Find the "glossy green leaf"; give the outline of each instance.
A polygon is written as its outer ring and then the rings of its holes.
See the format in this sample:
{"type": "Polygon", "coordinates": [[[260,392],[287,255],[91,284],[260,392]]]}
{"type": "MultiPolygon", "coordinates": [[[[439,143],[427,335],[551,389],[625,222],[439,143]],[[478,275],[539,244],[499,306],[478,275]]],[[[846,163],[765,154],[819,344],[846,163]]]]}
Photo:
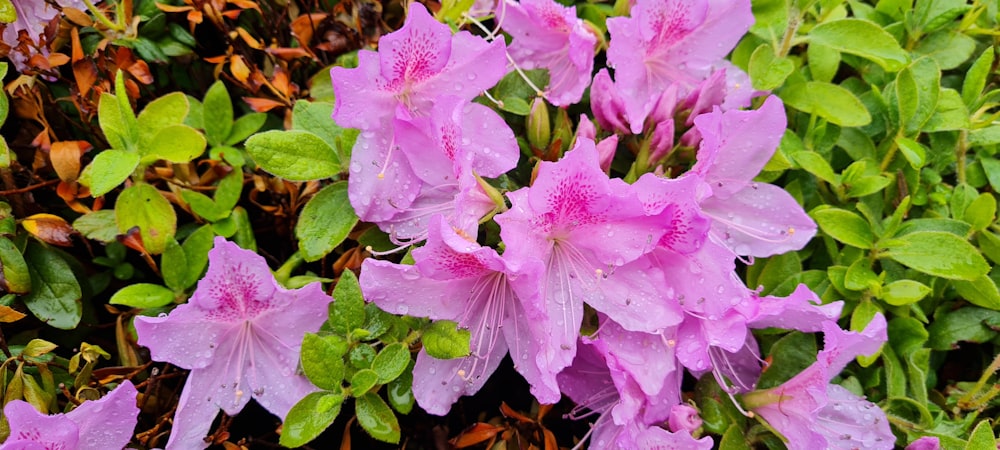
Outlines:
{"type": "Polygon", "coordinates": [[[994,222],[997,210],[997,201],[993,194],[989,192],[985,192],[978,195],[964,210],[962,216],[962,220],[970,224],[973,230],[978,231],[984,230],[994,222]]]}
{"type": "Polygon", "coordinates": [[[314,392],[309,394],[294,405],[288,413],[283,424],[279,442],[283,447],[294,448],[303,446],[316,438],[331,425],[339,414],[344,399],[342,395],[328,392],[314,392]]]}
{"type": "Polygon", "coordinates": [[[53,327],[68,330],[76,327],[82,316],[81,288],[68,263],[56,252],[40,244],[29,243],[25,254],[25,258],[31,278],[32,291],[21,299],[35,317],[53,327]]]}
{"type": "Polygon", "coordinates": [[[216,222],[228,217],[231,211],[219,207],[214,200],[199,192],[185,189],[181,191],[181,196],[195,214],[206,220],[212,222],[216,222]]]}
{"type": "Polygon", "coordinates": [[[144,247],[152,254],[161,254],[166,248],[167,242],[173,239],[176,229],[176,215],[172,206],[160,193],[157,189],[150,185],[143,183],[131,186],[121,193],[115,206],[116,221],[120,232],[125,233],[133,227],[139,227],[144,247]]]}
{"type": "Polygon", "coordinates": [[[412,369],[407,368],[399,377],[388,383],[386,392],[391,406],[398,412],[402,414],[409,414],[415,403],[415,398],[412,389],[412,380],[413,382],[412,369]]]}
{"type": "Polygon", "coordinates": [[[793,84],[779,92],[779,96],[784,100],[787,105],[804,112],[816,115],[834,124],[847,127],[863,126],[869,124],[872,119],[870,114],[858,97],[850,91],[838,85],[824,82],[810,81],[809,82],[793,84]]]}
{"type": "Polygon", "coordinates": [[[840,186],[840,179],[826,160],[820,154],[809,151],[803,151],[792,154],[792,159],[801,167],[818,178],[835,186],[840,186]]]}
{"type": "Polygon", "coordinates": [[[350,381],[352,392],[353,395],[357,396],[365,394],[379,383],[379,375],[373,369],[363,369],[355,372],[350,381]]]}
{"type": "Polygon", "coordinates": [[[154,139],[158,132],[166,127],[183,124],[189,112],[190,104],[186,95],[180,92],[174,92],[157,98],[149,103],[139,114],[137,120],[140,132],[140,151],[145,152],[145,147],[154,143],[154,139]]]}
{"type": "Polygon", "coordinates": [[[967,444],[964,450],[991,450],[997,447],[996,440],[990,420],[984,420],[979,422],[972,432],[967,444]]]}
{"type": "Polygon", "coordinates": [[[824,206],[812,210],[809,214],[817,223],[824,233],[843,243],[856,247],[866,249],[873,248],[874,238],[869,224],[857,214],[846,210],[824,206]]]}
{"type": "Polygon", "coordinates": [[[993,310],[1000,311],[1000,293],[993,279],[987,275],[983,275],[973,280],[969,281],[963,280],[955,280],[951,282],[959,296],[976,305],[993,310]]]}
{"type": "Polygon", "coordinates": [[[754,51],[749,61],[749,68],[748,73],[751,79],[754,88],[760,90],[772,90],[782,85],[787,77],[792,73],[795,68],[794,64],[788,57],[777,57],[772,47],[767,44],[763,44],[754,51]]]}
{"type": "Polygon", "coordinates": [[[85,171],[85,175],[81,175],[81,181],[89,182],[92,197],[98,197],[104,195],[120,185],[134,172],[140,162],[140,158],[138,154],[116,149],[110,149],[99,152],[85,171]]]}
{"type": "Polygon", "coordinates": [[[841,52],[857,55],[870,60],[878,64],[884,69],[891,72],[899,70],[906,65],[908,58],[906,53],[892,36],[877,24],[861,19],[848,18],[823,22],[809,31],[808,37],[809,43],[819,43],[841,52]]]}
{"type": "Polygon", "coordinates": [[[381,441],[395,444],[399,442],[400,436],[400,428],[397,419],[390,409],[381,398],[375,393],[368,393],[361,396],[356,399],[356,415],[359,423],[365,431],[369,433],[372,437],[381,441]]]}
{"type": "Polygon", "coordinates": [[[371,364],[376,355],[375,350],[369,345],[358,345],[351,349],[348,355],[348,359],[352,366],[358,369],[367,369],[371,367],[371,364]]]}
{"type": "Polygon", "coordinates": [[[309,201],[303,209],[295,228],[295,233],[299,241],[300,251],[306,261],[317,261],[326,255],[345,240],[358,221],[357,217],[348,199],[347,182],[337,182],[324,188],[313,197],[309,201]]]}
{"type": "Polygon", "coordinates": [[[958,67],[971,57],[977,46],[976,40],[966,34],[949,29],[943,29],[923,37],[918,41],[916,47],[912,50],[915,57],[922,55],[928,56],[936,61],[942,70],[950,70],[958,67]]]}
{"type": "Polygon", "coordinates": [[[969,115],[969,111],[963,103],[959,93],[953,89],[947,88],[940,89],[937,105],[934,113],[926,123],[922,126],[922,132],[931,132],[963,130],[970,128],[969,115]]]}
{"type": "Polygon", "coordinates": [[[762,373],[758,383],[758,388],[767,389],[781,384],[796,375],[816,361],[817,346],[814,335],[798,332],[791,332],[774,343],[770,350],[771,363],[766,371],[762,373]]]}
{"type": "Polygon", "coordinates": [[[328,178],[340,172],[340,159],[330,145],[314,134],[299,130],[269,131],[252,136],[246,142],[245,147],[253,159],[266,171],[282,178],[293,181],[307,181],[328,178]]]}
{"type": "Polygon", "coordinates": [[[322,389],[336,391],[342,387],[345,375],[345,368],[343,357],[347,351],[347,342],[341,337],[334,335],[322,336],[311,333],[306,333],[303,339],[301,350],[301,362],[304,373],[314,385],[322,389]]]}
{"type": "Polygon", "coordinates": [[[962,84],[961,97],[966,106],[972,108],[976,103],[986,85],[986,82],[991,70],[994,59],[994,53],[995,51],[993,47],[987,47],[971,66],[967,72],[962,84]]]}
{"type": "Polygon", "coordinates": [[[189,287],[195,284],[201,277],[207,266],[209,250],[213,247],[213,240],[215,236],[210,225],[204,225],[193,232],[187,237],[182,245],[184,250],[187,263],[186,267],[185,286],[189,287]]]}
{"type": "Polygon", "coordinates": [[[144,283],[135,283],[127,286],[121,289],[112,296],[108,303],[128,306],[136,308],[157,308],[166,306],[172,303],[175,298],[174,292],[163,286],[154,284],[144,283]]]}
{"type": "Polygon", "coordinates": [[[365,320],[365,304],[357,278],[352,271],[345,270],[342,274],[333,291],[334,300],[329,307],[329,323],[335,332],[346,335],[355,329],[363,327],[365,320]]]}
{"type": "Polygon", "coordinates": [[[228,136],[223,144],[227,146],[233,146],[246,139],[261,128],[267,120],[267,114],[263,113],[249,113],[238,118],[233,124],[228,136]]]}
{"type": "Polygon", "coordinates": [[[102,242],[107,243],[115,240],[116,236],[119,234],[115,220],[114,211],[111,209],[105,209],[85,214],[77,218],[73,223],[73,228],[89,239],[93,239],[102,242]]]}
{"type": "Polygon", "coordinates": [[[208,142],[214,146],[221,145],[226,141],[229,136],[232,129],[234,116],[231,98],[223,82],[218,79],[209,89],[206,93],[203,103],[203,115],[205,135],[208,142]]]}
{"type": "Polygon", "coordinates": [[[385,384],[397,378],[407,367],[411,359],[411,355],[408,348],[405,344],[397,342],[386,346],[377,354],[372,364],[372,368],[378,375],[378,384],[385,384]]]}
{"type": "Polygon", "coordinates": [[[169,240],[161,257],[161,262],[160,267],[164,282],[166,286],[175,291],[183,291],[187,286],[187,280],[188,262],[183,247],[174,240],[169,240]]]}
{"type": "Polygon", "coordinates": [[[940,70],[936,62],[930,58],[922,58],[915,61],[909,66],[898,73],[896,80],[896,91],[899,113],[899,120],[905,133],[910,136],[916,134],[935,112],[940,90],[940,70]]]}
{"type": "Polygon", "coordinates": [[[470,332],[465,329],[459,329],[454,321],[441,320],[430,323],[424,330],[422,337],[422,341],[425,349],[429,355],[439,359],[451,359],[468,356],[470,351],[470,332]]]}
{"type": "Polygon", "coordinates": [[[147,147],[140,149],[141,153],[148,158],[161,159],[176,163],[184,163],[189,162],[203,153],[206,147],[206,140],[204,136],[192,127],[181,124],[166,127],[158,131],[147,147]]]}
{"type": "Polygon", "coordinates": [[[930,293],[931,289],[922,283],[912,280],[897,280],[886,285],[882,290],[880,298],[890,305],[901,306],[911,304],[920,300],[930,293]]]}
{"type": "Polygon", "coordinates": [[[885,243],[886,251],[883,255],[911,268],[928,274],[950,279],[965,280],[974,280],[989,271],[990,267],[976,249],[964,239],[949,233],[936,231],[920,231],[897,237],[885,243]]]}
{"type": "Polygon", "coordinates": [[[0,288],[9,293],[21,294],[25,294],[31,291],[31,275],[27,264],[21,252],[10,239],[4,237],[0,237],[0,264],[2,264],[2,272],[3,278],[0,282],[0,288]]]}
{"type": "Polygon", "coordinates": [[[960,342],[982,343],[994,338],[997,334],[996,328],[1000,326],[1000,311],[996,311],[973,306],[966,306],[954,311],[950,311],[939,315],[935,319],[928,327],[929,336],[928,343],[931,348],[937,350],[951,350],[960,342]]]}
{"type": "Polygon", "coordinates": [[[895,142],[901,152],[905,158],[914,169],[919,169],[926,163],[926,150],[923,145],[914,140],[900,136],[895,139],[895,142]]]}

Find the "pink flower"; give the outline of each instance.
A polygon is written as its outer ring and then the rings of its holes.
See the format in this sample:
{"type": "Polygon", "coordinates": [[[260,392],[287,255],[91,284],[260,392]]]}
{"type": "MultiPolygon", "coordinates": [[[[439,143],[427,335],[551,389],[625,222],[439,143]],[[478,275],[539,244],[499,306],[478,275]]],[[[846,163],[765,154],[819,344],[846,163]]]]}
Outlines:
{"type": "Polygon", "coordinates": [[[412,2],[404,27],[381,38],[379,52],[360,51],[357,69],[331,68],[331,77],[336,97],[333,118],[340,126],[362,129],[361,134],[353,147],[349,183],[349,198],[360,219],[373,222],[388,220],[414,202],[419,193],[421,169],[412,167],[411,162],[430,157],[439,161],[432,153],[448,149],[432,148],[411,156],[400,150],[406,138],[397,134],[399,121],[410,122],[431,116],[432,112],[451,114],[456,106],[454,101],[442,106],[440,99],[445,96],[458,98],[458,108],[470,109],[469,115],[489,121],[489,127],[463,133],[470,140],[498,133],[503,134],[506,124],[485,107],[465,106],[472,98],[495,84],[504,76],[506,64],[505,47],[502,39],[490,43],[467,32],[453,35],[449,27],[434,20],[421,4],[412,2]]]}
{"type": "Polygon", "coordinates": [[[816,362],[781,385],[768,389],[748,393],[743,396],[744,404],[767,421],[770,426],[781,433],[790,448],[879,449],[891,449],[895,440],[884,412],[879,407],[838,385],[830,384],[830,380],[858,355],[867,355],[875,353],[887,339],[885,317],[878,313],[861,333],[843,331],[832,320],[824,323],[824,349],[817,356],[816,362]]]}
{"type": "Polygon", "coordinates": [[[522,0],[518,2],[506,0],[506,10],[502,12],[502,28],[514,38],[509,50],[511,56],[518,64],[527,69],[542,68],[548,69],[550,77],[546,98],[555,106],[567,106],[580,101],[584,91],[589,84],[593,67],[594,51],[597,39],[577,17],[575,7],[565,7],[552,0],[522,0]]]}
{"type": "Polygon", "coordinates": [[[607,24],[611,37],[607,54],[609,65],[614,67],[616,83],[622,93],[626,114],[633,133],[641,133],[644,121],[662,92],[671,84],[678,84],[681,95],[694,88],[735,45],[753,22],[750,1],[710,0],[684,0],[667,2],[660,0],[636,0],[631,10],[631,17],[619,17],[608,19],[607,24]]]}
{"type": "Polygon", "coordinates": [[[732,110],[724,112],[717,109],[711,113],[699,115],[694,122],[703,139],[697,154],[697,162],[690,172],[703,177],[712,194],[700,200],[702,211],[712,219],[712,232],[716,239],[737,254],[764,257],[800,249],[815,235],[816,225],[792,196],[779,187],[765,183],[753,182],[754,178],[772,156],[780,141],[786,125],[783,106],[779,98],[771,96],[759,109],[748,111],[732,110]]]}
{"type": "Polygon", "coordinates": [[[43,415],[26,401],[13,400],[4,407],[4,414],[10,426],[10,434],[6,441],[0,446],[0,450],[70,449],[77,450],[101,450],[122,449],[130,442],[136,425],[139,409],[136,405],[137,391],[131,382],[127,380],[99,400],[87,401],[66,414],[43,415]]]}
{"type": "Polygon", "coordinates": [[[136,317],[135,323],[139,344],[148,347],[154,360],[167,362],[191,370],[177,408],[167,449],[187,449],[208,447],[204,440],[219,409],[235,416],[253,397],[264,408],[283,419],[294,404],[316,388],[302,375],[296,373],[303,334],[318,330],[327,317],[327,306],[331,299],[316,282],[296,290],[286,290],[275,281],[263,257],[217,236],[214,247],[209,253],[209,268],[188,303],[179,306],[165,317],[136,317]]]}
{"type": "MultiPolygon", "coordinates": [[[[47,56],[49,50],[47,41],[45,37],[45,28],[54,18],[60,14],[60,10],[52,6],[44,0],[11,0],[18,19],[7,25],[2,34],[3,42],[13,47],[17,47],[20,33],[24,32],[36,48],[28,48],[26,53],[13,49],[9,56],[15,67],[18,71],[23,72],[28,69],[28,61],[35,53],[35,49],[40,50],[41,56],[47,56]]],[[[58,0],[54,2],[61,7],[71,7],[79,9],[86,8],[81,0],[58,0]]]]}
{"type": "Polygon", "coordinates": [[[540,261],[528,260],[524,266],[513,266],[492,248],[480,246],[474,239],[475,221],[468,227],[455,227],[437,214],[431,218],[427,245],[412,251],[416,265],[403,265],[369,259],[364,261],[360,281],[364,297],[388,312],[457,322],[460,327],[470,331],[470,356],[448,360],[435,359],[422,350],[419,354],[414,369],[413,393],[418,404],[430,414],[445,415],[460,396],[475,394],[485,383],[509,350],[516,368],[531,385],[531,392],[543,403],[556,403],[560,398],[554,371],[548,369],[537,348],[543,340],[542,334],[549,322],[544,310],[538,304],[540,261]]]}

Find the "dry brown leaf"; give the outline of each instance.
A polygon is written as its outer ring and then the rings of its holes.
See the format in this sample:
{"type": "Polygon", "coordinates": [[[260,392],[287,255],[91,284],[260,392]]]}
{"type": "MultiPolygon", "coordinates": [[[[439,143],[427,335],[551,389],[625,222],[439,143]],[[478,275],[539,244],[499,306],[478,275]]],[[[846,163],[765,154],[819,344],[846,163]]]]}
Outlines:
{"type": "Polygon", "coordinates": [[[42,213],[35,214],[24,219],[21,224],[24,229],[37,238],[49,244],[61,246],[72,246],[72,241],[71,237],[75,232],[66,220],[61,217],[50,214],[42,213]]]}
{"type": "Polygon", "coordinates": [[[67,182],[76,180],[79,174],[81,167],[80,157],[92,148],[91,144],[86,141],[59,141],[51,144],[49,157],[52,165],[60,179],[67,182]]]}

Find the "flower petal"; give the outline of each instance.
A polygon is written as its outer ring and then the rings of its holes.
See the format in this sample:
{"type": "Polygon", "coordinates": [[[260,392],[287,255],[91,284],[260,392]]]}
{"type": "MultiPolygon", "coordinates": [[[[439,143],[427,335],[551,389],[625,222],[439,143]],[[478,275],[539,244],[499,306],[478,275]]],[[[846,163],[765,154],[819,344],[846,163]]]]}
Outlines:
{"type": "Polygon", "coordinates": [[[335,95],[335,105],[332,118],[340,126],[346,128],[356,128],[367,131],[379,130],[383,131],[387,129],[396,109],[397,101],[391,92],[384,90],[385,81],[380,77],[380,59],[378,53],[362,49],[358,54],[358,68],[350,69],[342,67],[332,67],[330,75],[335,95]]]}
{"type": "Polygon", "coordinates": [[[363,262],[359,281],[366,300],[373,302],[385,311],[396,314],[404,314],[420,317],[426,317],[436,320],[457,320],[468,306],[466,302],[456,301],[455,296],[459,293],[465,297],[475,284],[475,278],[457,282],[453,280],[445,281],[434,280],[421,275],[416,267],[369,259],[363,262]],[[400,295],[401,292],[419,293],[419,295],[400,295]]]}
{"type": "Polygon", "coordinates": [[[828,321],[835,321],[839,318],[843,305],[842,300],[822,305],[820,299],[805,284],[799,284],[793,293],[786,297],[780,297],[768,296],[761,298],[758,313],[748,324],[754,328],[763,328],[772,327],[788,329],[793,329],[804,332],[818,332],[823,330],[822,324],[828,321]]]}
{"type": "Polygon", "coordinates": [[[74,421],[62,414],[50,415],[42,414],[30,404],[21,400],[13,400],[4,407],[4,414],[9,424],[10,434],[1,449],[31,449],[40,448],[45,449],[54,448],[73,449],[77,448],[79,437],[79,428],[74,421]],[[41,447],[27,443],[33,443],[43,444],[41,447]]]}
{"type": "Polygon", "coordinates": [[[747,187],[724,199],[712,196],[701,203],[703,213],[712,218],[712,233],[736,254],[763,257],[802,249],[816,233],[816,225],[794,198],[780,187],[770,184],[753,182],[747,187]]]}
{"type": "Polygon", "coordinates": [[[203,311],[190,304],[183,304],[174,309],[169,316],[155,317],[137,316],[134,321],[138,339],[138,344],[149,349],[153,360],[168,362],[184,369],[198,369],[210,365],[215,358],[218,344],[222,338],[234,325],[215,321],[205,317],[203,311]]]}
{"type": "Polygon", "coordinates": [[[398,213],[407,209],[418,194],[421,182],[411,169],[408,161],[393,141],[389,139],[393,135],[391,131],[363,132],[358,136],[352,151],[348,189],[349,199],[356,212],[361,220],[376,223],[393,218],[398,213]]]}
{"type": "Polygon", "coordinates": [[[136,398],[138,393],[131,381],[126,380],[115,389],[99,400],[85,402],[65,415],[79,426],[80,441],[77,450],[102,450],[124,448],[132,438],[139,412],[136,402],[136,398]]]}
{"type": "MultiPolygon", "coordinates": [[[[169,439],[166,446],[166,450],[186,450],[207,448],[209,444],[205,440],[220,409],[212,395],[217,391],[219,381],[213,375],[213,369],[193,369],[189,375],[182,392],[175,413],[169,439]]],[[[249,401],[250,396],[246,394],[244,404],[249,401]]]]}
{"type": "MultiPolygon", "coordinates": [[[[463,358],[444,360],[431,357],[423,350],[419,353],[414,368],[413,393],[418,404],[429,413],[441,416],[446,415],[457,399],[464,395],[472,395],[479,391],[507,353],[507,345],[505,339],[497,338],[493,341],[492,350],[477,357],[476,348],[487,350],[486,346],[477,346],[473,340],[473,354],[463,358]]],[[[489,340],[489,336],[483,338],[489,340]]]]}

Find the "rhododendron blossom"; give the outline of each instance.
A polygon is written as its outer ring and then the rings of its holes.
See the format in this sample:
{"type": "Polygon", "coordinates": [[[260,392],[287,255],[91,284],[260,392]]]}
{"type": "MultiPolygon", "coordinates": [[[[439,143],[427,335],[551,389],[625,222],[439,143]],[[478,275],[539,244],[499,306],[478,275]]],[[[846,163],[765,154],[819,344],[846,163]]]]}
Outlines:
{"type": "Polygon", "coordinates": [[[682,93],[688,92],[710,73],[712,69],[736,44],[754,21],[749,2],[731,1],[688,0],[667,2],[658,0],[636,0],[633,4],[630,17],[608,18],[607,25],[611,38],[607,54],[609,65],[615,69],[615,82],[622,94],[625,112],[633,133],[641,133],[645,118],[653,108],[660,94],[671,84],[678,84],[682,93]]]}
{"type": "Polygon", "coordinates": [[[278,285],[262,256],[217,237],[210,253],[208,271],[187,303],[177,307],[169,315],[158,317],[136,317],[135,323],[139,344],[149,348],[154,360],[168,362],[191,371],[182,392],[166,449],[190,449],[208,447],[204,440],[219,409],[234,416],[253,398],[268,411],[284,419],[294,403],[317,389],[302,375],[296,373],[304,333],[318,330],[327,317],[327,307],[331,299],[316,282],[295,290],[288,290],[278,285]]]}
{"type": "MultiPolygon", "coordinates": [[[[48,56],[49,52],[49,43],[45,38],[45,29],[54,18],[59,15],[60,11],[45,0],[12,0],[11,3],[17,16],[16,20],[5,27],[2,34],[3,43],[15,48],[8,54],[17,71],[24,72],[28,70],[30,58],[35,55],[48,56]],[[23,31],[28,39],[23,45],[19,45],[20,35],[23,31]]],[[[78,9],[85,9],[83,0],[58,0],[53,2],[61,7],[72,7],[78,9]]]]}
{"type": "Polygon", "coordinates": [[[554,371],[548,371],[534,343],[544,341],[542,331],[550,324],[545,311],[538,303],[540,260],[525,260],[521,266],[514,266],[492,248],[479,246],[467,229],[455,228],[439,215],[432,218],[427,245],[413,251],[415,266],[401,265],[368,259],[364,263],[360,283],[365,297],[386,311],[441,320],[453,320],[471,333],[470,356],[448,360],[436,359],[421,350],[414,368],[413,392],[417,402],[430,413],[444,416],[459,396],[476,394],[510,349],[517,370],[530,382],[532,392],[541,402],[556,403],[560,397],[554,371]],[[398,295],[404,289],[411,295],[398,295]]]}
{"type": "Polygon", "coordinates": [[[502,28],[514,38],[508,50],[516,63],[527,69],[543,68],[549,71],[549,85],[544,96],[555,106],[567,106],[579,101],[590,82],[597,39],[576,16],[576,8],[561,5],[553,0],[506,0],[502,23],[502,28]]]}
{"type": "Polygon", "coordinates": [[[85,401],[68,413],[49,415],[42,414],[30,404],[21,400],[10,401],[3,410],[10,432],[6,441],[0,446],[0,450],[112,450],[124,448],[130,441],[136,426],[139,409],[136,404],[137,390],[131,382],[127,380],[99,400],[85,401]]]}

